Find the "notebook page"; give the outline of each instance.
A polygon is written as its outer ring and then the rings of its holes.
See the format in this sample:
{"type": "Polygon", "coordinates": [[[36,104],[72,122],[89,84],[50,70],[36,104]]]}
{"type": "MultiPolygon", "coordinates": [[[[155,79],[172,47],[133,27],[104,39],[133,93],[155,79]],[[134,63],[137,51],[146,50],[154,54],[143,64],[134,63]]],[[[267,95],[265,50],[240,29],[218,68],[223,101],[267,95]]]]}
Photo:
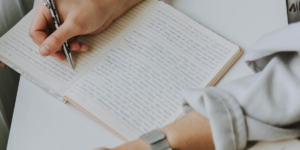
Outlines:
{"type": "Polygon", "coordinates": [[[78,38],[78,41],[81,42],[86,43],[90,49],[89,52],[81,53],[74,53],[75,57],[79,56],[81,60],[78,62],[83,61],[88,61],[94,64],[105,54],[109,51],[110,48],[114,45],[136,24],[157,2],[156,0],[145,0],[127,12],[112,23],[111,26],[99,34],[92,36],[82,36],[78,38]],[[92,58],[97,58],[95,59],[92,58]]]}
{"type": "Polygon", "coordinates": [[[34,15],[34,11],[32,11],[25,17],[12,29],[0,39],[0,49],[1,59],[5,60],[11,64],[21,69],[22,71],[58,94],[62,96],[71,85],[76,81],[100,59],[109,49],[116,42],[134,26],[145,13],[141,13],[142,10],[152,8],[157,1],[151,1],[147,0],[140,4],[134,9],[124,14],[121,18],[117,20],[107,29],[101,33],[95,36],[88,36],[79,38],[78,40],[85,43],[89,46],[89,51],[82,53],[72,53],[74,64],[75,62],[75,71],[70,68],[68,61],[61,61],[53,57],[44,57],[39,54],[39,48],[28,35],[29,28],[34,15]]]}
{"type": "Polygon", "coordinates": [[[89,113],[103,122],[128,140],[134,140],[144,133],[156,128],[160,128],[174,121],[181,113],[180,108],[182,98],[180,94],[181,88],[204,88],[221,69],[240,48],[195,22],[173,8],[161,2],[141,21],[114,47],[84,76],[70,88],[66,95],[89,113]]]}

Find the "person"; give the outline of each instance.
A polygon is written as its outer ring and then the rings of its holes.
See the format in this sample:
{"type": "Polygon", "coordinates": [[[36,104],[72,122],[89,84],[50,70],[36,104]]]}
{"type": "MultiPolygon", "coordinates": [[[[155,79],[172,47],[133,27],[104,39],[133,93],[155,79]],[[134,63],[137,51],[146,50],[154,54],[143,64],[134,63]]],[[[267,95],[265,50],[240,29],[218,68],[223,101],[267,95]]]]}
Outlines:
{"type": "MultiPolygon", "coordinates": [[[[183,108],[185,115],[180,119],[160,129],[166,136],[167,141],[172,149],[187,150],[200,149],[235,150],[244,149],[252,144],[252,142],[263,140],[272,141],[298,137],[300,136],[300,103],[299,99],[300,95],[300,58],[298,53],[300,46],[298,41],[300,34],[300,24],[297,23],[279,31],[265,36],[256,43],[253,48],[253,52],[248,57],[247,62],[256,74],[233,81],[220,87],[212,87],[201,89],[186,89],[182,91],[184,99],[183,104],[183,108]]],[[[65,57],[60,48],[64,42],[76,36],[85,35],[96,34],[102,31],[110,25],[119,16],[142,0],[100,0],[96,1],[92,0],[73,0],[71,4],[68,0],[62,0],[56,1],[58,11],[63,23],[61,27],[50,34],[50,30],[54,29],[49,12],[41,0],[40,1],[30,28],[29,34],[35,43],[40,46],[40,54],[44,56],[54,56],[64,61],[65,57]]],[[[149,146],[143,139],[138,139],[115,148],[112,150],[150,150],[149,146]]],[[[70,46],[72,51],[84,52],[88,50],[87,44],[71,41],[70,46]]],[[[99,150],[109,150],[104,147],[99,150]]]]}

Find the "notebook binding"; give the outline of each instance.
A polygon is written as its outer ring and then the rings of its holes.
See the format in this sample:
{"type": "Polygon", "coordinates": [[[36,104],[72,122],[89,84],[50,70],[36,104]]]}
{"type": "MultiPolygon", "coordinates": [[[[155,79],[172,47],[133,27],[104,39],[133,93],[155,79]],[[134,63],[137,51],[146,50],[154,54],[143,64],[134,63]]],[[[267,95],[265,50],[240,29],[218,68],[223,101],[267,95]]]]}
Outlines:
{"type": "Polygon", "coordinates": [[[35,80],[33,79],[28,75],[24,72],[8,62],[3,60],[0,61],[4,63],[8,66],[17,72],[30,81],[40,87],[44,90],[52,95],[59,100],[65,103],[66,103],[66,100],[62,97],[48,88],[44,86],[35,80]]]}

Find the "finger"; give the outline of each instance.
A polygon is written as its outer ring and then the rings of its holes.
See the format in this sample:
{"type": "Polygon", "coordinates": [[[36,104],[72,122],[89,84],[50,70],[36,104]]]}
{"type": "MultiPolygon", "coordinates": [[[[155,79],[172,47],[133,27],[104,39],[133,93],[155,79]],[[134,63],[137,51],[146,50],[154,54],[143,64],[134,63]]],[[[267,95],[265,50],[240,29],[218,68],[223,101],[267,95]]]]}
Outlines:
{"type": "Polygon", "coordinates": [[[37,45],[39,46],[42,44],[49,34],[49,26],[53,26],[53,22],[51,16],[49,12],[43,5],[42,1],[41,0],[35,14],[30,27],[29,34],[30,36],[37,45]]]}
{"type": "MultiPolygon", "coordinates": [[[[75,52],[83,52],[88,50],[88,48],[86,44],[84,44],[76,42],[71,42],[70,44],[69,42],[70,49],[75,52]],[[74,46],[75,48],[78,50],[74,50],[74,46]],[[72,48],[73,46],[73,50],[72,48]]],[[[63,61],[67,58],[66,57],[64,53],[64,50],[63,52],[61,47],[60,50],[59,50],[55,53],[50,56],[56,57],[62,61],[63,61]]]]}
{"type": "Polygon", "coordinates": [[[50,56],[56,57],[62,61],[63,61],[67,58],[66,57],[63,51],[58,51],[54,53],[50,56]]]}
{"type": "Polygon", "coordinates": [[[4,69],[8,68],[7,67],[7,65],[5,63],[1,62],[0,67],[4,69]]]}
{"type": "Polygon", "coordinates": [[[71,41],[73,42],[69,42],[69,44],[71,51],[79,51],[80,49],[80,43],[79,43],[75,41],[71,41]]]}
{"type": "Polygon", "coordinates": [[[29,31],[29,35],[38,46],[40,46],[45,39],[47,38],[49,30],[48,27],[47,22],[43,14],[36,13],[31,24],[30,30],[29,31]]]}
{"type": "Polygon", "coordinates": [[[74,42],[70,42],[69,44],[71,51],[80,52],[84,52],[88,50],[88,46],[86,44],[73,41],[74,42]]]}
{"type": "Polygon", "coordinates": [[[46,39],[42,44],[40,48],[40,54],[43,56],[48,56],[53,54],[59,50],[62,47],[63,43],[72,37],[75,36],[73,30],[72,32],[72,28],[68,23],[64,23],[55,31],[49,36],[46,39]]]}
{"type": "Polygon", "coordinates": [[[88,51],[88,46],[86,44],[82,43],[80,43],[80,51],[81,51],[83,52],[88,51]]]}

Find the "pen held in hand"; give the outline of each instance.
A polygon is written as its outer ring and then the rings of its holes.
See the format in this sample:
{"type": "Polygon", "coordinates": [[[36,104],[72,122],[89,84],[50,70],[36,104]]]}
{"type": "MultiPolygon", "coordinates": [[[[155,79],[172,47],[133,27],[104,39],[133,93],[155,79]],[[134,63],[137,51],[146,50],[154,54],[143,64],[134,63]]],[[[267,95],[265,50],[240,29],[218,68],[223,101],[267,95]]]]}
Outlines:
{"type": "MultiPolygon", "coordinates": [[[[54,0],[44,0],[44,5],[47,6],[48,6],[52,19],[56,28],[57,30],[61,24],[60,21],[60,20],[58,16],[57,9],[56,11],[55,5],[53,1],[54,0]]],[[[75,69],[75,67],[73,62],[71,53],[70,48],[67,41],[63,44],[62,48],[64,52],[69,63],[73,69],[74,71],[75,69]]]]}

